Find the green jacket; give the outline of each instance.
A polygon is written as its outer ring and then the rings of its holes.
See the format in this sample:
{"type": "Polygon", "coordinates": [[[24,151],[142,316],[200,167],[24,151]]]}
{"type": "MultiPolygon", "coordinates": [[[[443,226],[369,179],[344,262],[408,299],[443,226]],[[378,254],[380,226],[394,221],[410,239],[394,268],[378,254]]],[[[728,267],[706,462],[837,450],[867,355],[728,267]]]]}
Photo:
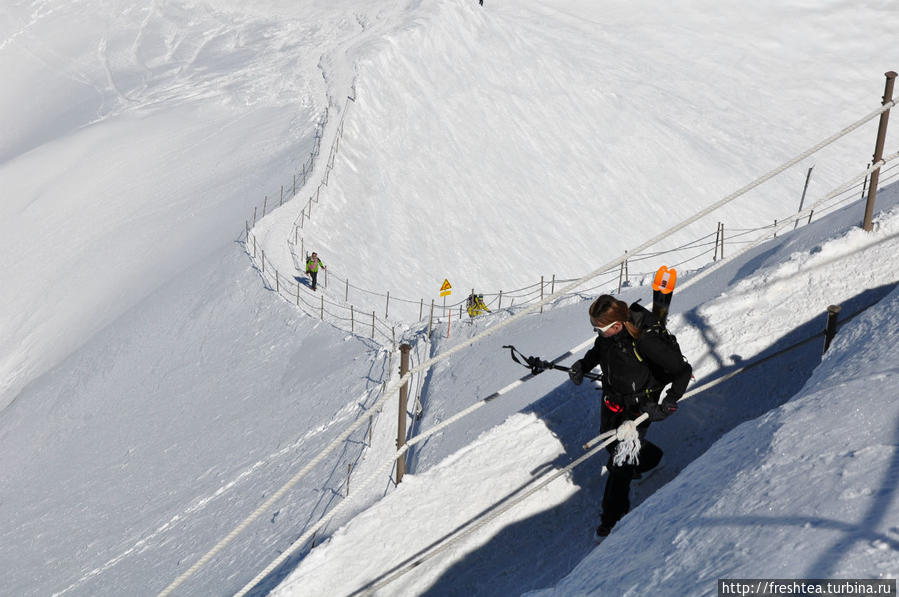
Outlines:
{"type": "Polygon", "coordinates": [[[323,269],[326,267],[317,255],[314,259],[310,257],[306,262],[306,273],[314,273],[318,272],[320,265],[323,269]]]}

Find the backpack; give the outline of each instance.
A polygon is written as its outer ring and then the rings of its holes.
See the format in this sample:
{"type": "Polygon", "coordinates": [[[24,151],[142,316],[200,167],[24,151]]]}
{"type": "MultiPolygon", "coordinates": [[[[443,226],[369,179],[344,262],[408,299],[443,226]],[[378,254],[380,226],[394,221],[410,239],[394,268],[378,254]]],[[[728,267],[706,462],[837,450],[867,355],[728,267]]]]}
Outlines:
{"type": "MultiPolygon", "coordinates": [[[[682,359],[689,364],[688,360],[683,354],[675,335],[668,330],[664,323],[659,320],[657,316],[653,316],[648,324],[641,328],[641,334],[653,334],[660,338],[682,359]]],[[[630,311],[641,311],[645,313],[644,317],[654,314],[648,310],[637,302],[630,306],[630,311]]],[[[665,384],[670,383],[672,380],[661,371],[654,370],[652,374],[665,384]]],[[[642,358],[634,345],[634,350],[638,357],[642,360],[642,358]]]]}

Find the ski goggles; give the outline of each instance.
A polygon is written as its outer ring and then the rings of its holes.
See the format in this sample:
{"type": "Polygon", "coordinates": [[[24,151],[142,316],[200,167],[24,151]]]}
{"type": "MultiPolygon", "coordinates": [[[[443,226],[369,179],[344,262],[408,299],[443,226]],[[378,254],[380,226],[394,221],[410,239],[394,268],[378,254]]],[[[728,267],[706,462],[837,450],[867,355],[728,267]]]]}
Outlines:
{"type": "Polygon", "coordinates": [[[593,331],[597,333],[605,333],[618,322],[616,321],[604,326],[600,327],[596,326],[593,327],[593,331]]]}

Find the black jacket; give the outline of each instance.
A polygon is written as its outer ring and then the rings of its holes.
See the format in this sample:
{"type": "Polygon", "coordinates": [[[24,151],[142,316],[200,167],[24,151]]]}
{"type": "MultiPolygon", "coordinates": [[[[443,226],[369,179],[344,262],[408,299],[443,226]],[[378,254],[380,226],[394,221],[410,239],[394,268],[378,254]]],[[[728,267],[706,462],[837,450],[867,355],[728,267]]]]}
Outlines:
{"type": "Polygon", "coordinates": [[[604,397],[621,406],[631,414],[638,413],[649,400],[657,401],[663,387],[668,383],[672,384],[665,397],[665,401],[677,401],[684,393],[692,375],[692,368],[675,349],[653,329],[657,329],[657,317],[637,303],[631,306],[631,322],[642,332],[636,341],[624,328],[614,336],[608,338],[598,335],[593,347],[584,355],[581,369],[586,372],[600,365],[602,373],[602,387],[604,397]]]}

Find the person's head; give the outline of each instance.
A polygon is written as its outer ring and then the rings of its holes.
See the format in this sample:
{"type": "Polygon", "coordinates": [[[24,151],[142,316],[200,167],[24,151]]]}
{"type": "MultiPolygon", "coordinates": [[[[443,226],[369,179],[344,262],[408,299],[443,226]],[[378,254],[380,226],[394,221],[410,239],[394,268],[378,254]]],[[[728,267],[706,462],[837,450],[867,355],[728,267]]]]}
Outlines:
{"type": "Polygon", "coordinates": [[[316,252],[312,252],[311,257],[313,258],[317,258],[317,254],[316,252]]]}
{"type": "Polygon", "coordinates": [[[630,312],[626,303],[616,299],[610,295],[601,295],[592,304],[589,310],[590,320],[596,332],[606,337],[611,337],[626,329],[633,338],[639,338],[639,329],[630,321],[630,312]]]}

